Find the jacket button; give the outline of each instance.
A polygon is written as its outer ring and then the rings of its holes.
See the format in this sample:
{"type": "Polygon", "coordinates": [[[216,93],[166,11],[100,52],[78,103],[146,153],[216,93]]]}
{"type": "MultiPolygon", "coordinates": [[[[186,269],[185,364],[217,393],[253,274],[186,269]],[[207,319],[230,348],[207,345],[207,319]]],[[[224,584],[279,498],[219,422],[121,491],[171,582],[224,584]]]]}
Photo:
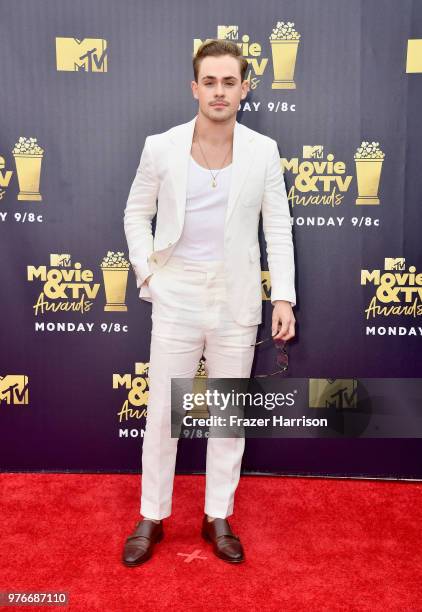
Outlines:
{"type": "Polygon", "coordinates": [[[172,242],[170,242],[169,241],[168,246],[171,246],[172,244],[172,242]]]}
{"type": "Polygon", "coordinates": [[[157,263],[157,261],[156,257],[153,257],[153,262],[156,263],[157,263]]]}

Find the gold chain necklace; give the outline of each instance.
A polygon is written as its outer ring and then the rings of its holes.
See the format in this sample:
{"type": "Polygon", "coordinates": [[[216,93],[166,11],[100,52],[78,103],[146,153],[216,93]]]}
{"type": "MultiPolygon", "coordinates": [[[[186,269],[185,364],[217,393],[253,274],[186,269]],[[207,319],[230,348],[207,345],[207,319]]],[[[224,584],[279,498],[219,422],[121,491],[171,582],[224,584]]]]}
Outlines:
{"type": "MultiPolygon", "coordinates": [[[[196,137],[199,146],[207,166],[211,174],[213,179],[211,185],[214,189],[217,185],[216,180],[215,180],[218,174],[223,168],[220,168],[216,174],[214,175],[211,170],[208,163],[202,148],[198,137],[196,137]]],[[[222,163],[223,167],[231,149],[231,145],[229,149],[229,150],[224,159],[222,163]]]]}

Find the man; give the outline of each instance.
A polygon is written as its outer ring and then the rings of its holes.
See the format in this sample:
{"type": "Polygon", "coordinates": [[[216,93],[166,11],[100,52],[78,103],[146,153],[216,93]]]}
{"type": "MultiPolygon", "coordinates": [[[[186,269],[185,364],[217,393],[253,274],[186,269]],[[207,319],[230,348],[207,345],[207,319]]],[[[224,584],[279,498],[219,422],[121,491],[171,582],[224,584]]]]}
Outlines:
{"type": "MultiPolygon", "coordinates": [[[[155,544],[163,538],[162,520],[170,515],[178,438],[171,438],[171,377],[194,378],[200,358],[204,356],[207,376],[211,378],[249,378],[251,369],[258,326],[262,319],[260,251],[258,236],[259,215],[261,210],[271,279],[272,333],[275,339],[290,340],[295,334],[295,319],[292,309],[296,302],[294,279],[295,272],[290,215],[278,149],[276,141],[236,122],[239,104],[247,95],[249,83],[244,79],[248,64],[237,45],[229,41],[212,40],[202,44],[193,59],[194,79],[191,84],[194,98],[198,100],[198,114],[190,121],[146,138],[138,169],[130,191],[124,216],[124,226],[129,252],[141,298],[152,303],[152,325],[150,355],[148,412],[142,451],[142,473],[141,520],[126,541],[122,561],[129,566],[139,565],[151,557],[155,544]],[[157,213],[155,236],[151,236],[151,221],[157,213]]],[[[212,544],[215,555],[231,564],[244,561],[244,552],[239,537],[233,533],[227,519],[233,513],[234,493],[238,485],[245,438],[210,438],[207,443],[205,504],[201,535],[212,544]]]]}

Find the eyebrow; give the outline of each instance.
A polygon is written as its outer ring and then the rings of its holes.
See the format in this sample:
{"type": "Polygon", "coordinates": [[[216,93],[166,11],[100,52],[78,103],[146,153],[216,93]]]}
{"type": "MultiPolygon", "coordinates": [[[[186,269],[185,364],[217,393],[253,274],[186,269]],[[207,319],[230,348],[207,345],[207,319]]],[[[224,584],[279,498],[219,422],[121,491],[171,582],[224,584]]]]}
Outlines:
{"type": "MultiPolygon", "coordinates": [[[[223,80],[239,80],[234,76],[225,76],[227,77],[223,77],[223,80]]],[[[215,79],[216,77],[212,75],[203,76],[201,80],[211,79],[215,79]]]]}

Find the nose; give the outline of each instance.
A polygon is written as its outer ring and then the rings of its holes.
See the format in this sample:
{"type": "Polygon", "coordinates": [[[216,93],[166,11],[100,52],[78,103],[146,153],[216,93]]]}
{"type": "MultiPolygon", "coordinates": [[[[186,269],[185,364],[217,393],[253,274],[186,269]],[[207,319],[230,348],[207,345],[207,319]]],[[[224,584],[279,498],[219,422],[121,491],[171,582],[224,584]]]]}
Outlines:
{"type": "Polygon", "coordinates": [[[224,91],[223,84],[221,83],[217,83],[216,94],[217,95],[219,96],[224,95],[224,91]]]}

